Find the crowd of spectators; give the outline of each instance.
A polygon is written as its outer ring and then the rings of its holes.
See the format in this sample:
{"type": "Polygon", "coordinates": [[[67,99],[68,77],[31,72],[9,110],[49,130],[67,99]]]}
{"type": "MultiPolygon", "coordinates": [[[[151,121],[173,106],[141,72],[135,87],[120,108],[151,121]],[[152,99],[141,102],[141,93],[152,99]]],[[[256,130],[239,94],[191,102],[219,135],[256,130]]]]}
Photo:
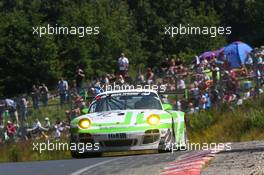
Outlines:
{"type": "MultiPolygon", "coordinates": [[[[181,110],[190,113],[208,109],[220,103],[231,103],[237,105],[243,104],[243,101],[259,94],[263,93],[264,75],[264,46],[260,48],[255,48],[247,57],[244,64],[243,64],[238,68],[231,68],[230,63],[223,51],[217,56],[215,55],[209,58],[201,58],[196,56],[191,64],[186,65],[180,58],[165,58],[161,64],[159,69],[154,70],[151,68],[147,68],[143,71],[138,71],[138,75],[133,79],[129,76],[128,71],[129,63],[128,58],[125,58],[126,69],[118,69],[121,71],[116,74],[107,74],[104,76],[95,80],[91,85],[93,94],[95,95],[101,92],[100,88],[112,83],[123,85],[127,84],[142,85],[166,85],[166,91],[162,96],[166,102],[167,93],[173,93],[177,96],[176,99],[171,102],[176,110],[181,110]]],[[[121,56],[118,60],[118,64],[120,65],[120,60],[125,56],[122,53],[121,56]]]]}
{"type": "Polygon", "coordinates": [[[256,48],[249,54],[244,64],[240,68],[234,69],[230,68],[228,60],[223,52],[216,56],[208,58],[200,58],[196,56],[191,64],[186,64],[179,58],[165,58],[158,69],[146,68],[143,70],[138,70],[138,74],[133,79],[129,74],[129,60],[123,52],[117,60],[117,66],[118,70],[116,74],[107,73],[103,76],[95,79],[88,84],[84,85],[85,75],[84,71],[79,67],[76,68],[74,80],[71,87],[65,78],[60,78],[57,84],[56,93],[51,95],[47,86],[43,83],[39,86],[33,84],[30,96],[21,96],[15,99],[5,99],[0,102],[0,126],[5,133],[5,138],[13,138],[18,132],[33,133],[38,133],[38,136],[47,137],[47,133],[54,130],[54,138],[59,138],[62,132],[66,130],[69,126],[69,121],[75,117],[88,112],[89,99],[88,94],[93,97],[104,90],[101,88],[112,84],[127,85],[165,85],[167,91],[160,94],[165,102],[168,100],[168,94],[172,94],[176,97],[169,103],[173,104],[174,109],[184,111],[190,114],[203,110],[206,110],[220,103],[230,103],[238,105],[242,105],[244,100],[257,95],[263,93],[264,75],[264,47],[256,48]],[[45,118],[43,126],[37,117],[31,126],[28,126],[28,113],[29,105],[34,110],[41,110],[40,107],[47,107],[49,104],[49,99],[57,96],[60,102],[60,107],[64,107],[66,103],[71,103],[71,109],[67,109],[65,121],[61,121],[58,117],[53,125],[50,123],[49,118],[45,118]],[[26,129],[21,131],[21,127],[26,129]]]}

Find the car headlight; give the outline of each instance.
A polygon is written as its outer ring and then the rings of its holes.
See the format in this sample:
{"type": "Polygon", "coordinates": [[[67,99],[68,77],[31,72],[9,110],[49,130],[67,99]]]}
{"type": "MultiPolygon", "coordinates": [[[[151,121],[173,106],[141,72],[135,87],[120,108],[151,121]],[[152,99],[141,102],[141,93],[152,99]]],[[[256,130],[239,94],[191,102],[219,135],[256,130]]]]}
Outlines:
{"type": "Polygon", "coordinates": [[[147,123],[151,125],[156,125],[160,123],[160,116],[155,114],[150,115],[147,119],[147,123]]]}
{"type": "Polygon", "coordinates": [[[91,123],[91,121],[89,119],[85,118],[84,118],[80,120],[78,124],[81,129],[86,129],[90,127],[91,123]]]}

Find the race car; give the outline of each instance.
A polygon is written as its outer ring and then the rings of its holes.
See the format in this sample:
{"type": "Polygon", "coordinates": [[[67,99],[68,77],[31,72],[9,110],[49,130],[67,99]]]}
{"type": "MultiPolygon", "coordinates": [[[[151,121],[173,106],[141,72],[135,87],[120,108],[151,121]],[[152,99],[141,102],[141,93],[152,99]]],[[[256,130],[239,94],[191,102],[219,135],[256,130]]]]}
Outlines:
{"type": "Polygon", "coordinates": [[[83,153],[90,155],[96,154],[97,156],[104,152],[114,151],[141,150],[150,150],[155,149],[161,152],[166,151],[171,151],[174,146],[181,147],[186,146],[187,138],[184,117],[184,112],[172,110],[172,106],[169,104],[162,104],[162,103],[157,92],[153,90],[119,90],[117,91],[110,91],[101,93],[96,96],[90,106],[87,114],[78,117],[72,120],[70,125],[71,139],[71,144],[87,143],[91,149],[83,151],[78,150],[79,146],[76,146],[76,150],[71,150],[72,156],[75,158],[82,157],[83,153]]]}

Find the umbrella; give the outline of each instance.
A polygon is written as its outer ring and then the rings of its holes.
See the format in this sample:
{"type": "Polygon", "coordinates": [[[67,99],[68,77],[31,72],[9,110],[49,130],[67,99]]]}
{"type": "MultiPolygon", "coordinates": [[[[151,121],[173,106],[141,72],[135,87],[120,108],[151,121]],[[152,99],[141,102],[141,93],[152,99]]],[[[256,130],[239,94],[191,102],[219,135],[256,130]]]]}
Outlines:
{"type": "Polygon", "coordinates": [[[227,45],[224,49],[224,54],[225,54],[228,61],[232,69],[233,68],[237,68],[241,67],[242,64],[244,64],[246,59],[248,55],[252,50],[252,48],[248,45],[242,42],[238,41],[237,41],[227,45]]]}
{"type": "Polygon", "coordinates": [[[201,59],[210,59],[216,55],[211,51],[208,51],[203,53],[198,57],[201,59]]]}
{"type": "Polygon", "coordinates": [[[224,51],[224,47],[222,48],[221,48],[217,50],[212,51],[208,51],[203,53],[199,56],[200,60],[203,59],[211,60],[212,58],[217,57],[221,54],[220,53],[224,51]]]}

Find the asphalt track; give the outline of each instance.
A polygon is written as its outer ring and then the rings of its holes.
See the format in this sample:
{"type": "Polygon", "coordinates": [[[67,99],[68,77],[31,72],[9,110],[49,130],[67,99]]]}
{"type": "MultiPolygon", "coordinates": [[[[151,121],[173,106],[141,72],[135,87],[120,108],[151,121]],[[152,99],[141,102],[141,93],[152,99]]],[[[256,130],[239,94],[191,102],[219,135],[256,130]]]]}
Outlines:
{"type": "Polygon", "coordinates": [[[187,153],[186,151],[178,151],[173,153],[149,154],[137,155],[123,156],[103,157],[95,158],[75,159],[63,160],[41,161],[30,162],[8,163],[0,163],[0,175],[103,175],[107,174],[112,175],[158,175],[167,163],[176,160],[180,156],[187,153]]]}

